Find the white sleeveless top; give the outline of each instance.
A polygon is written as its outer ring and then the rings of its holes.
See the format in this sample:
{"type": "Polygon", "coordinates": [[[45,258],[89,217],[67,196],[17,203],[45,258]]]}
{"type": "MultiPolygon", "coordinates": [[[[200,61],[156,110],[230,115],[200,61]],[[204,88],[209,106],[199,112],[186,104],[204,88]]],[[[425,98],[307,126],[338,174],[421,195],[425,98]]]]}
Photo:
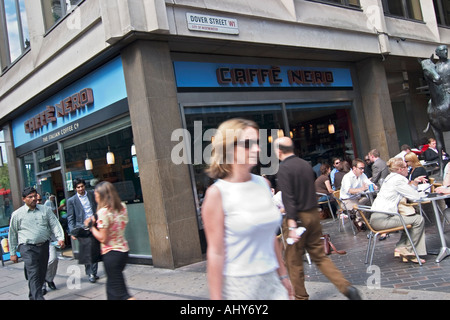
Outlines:
{"type": "Polygon", "coordinates": [[[251,180],[240,183],[236,183],[228,182],[220,179],[213,185],[217,186],[221,193],[224,213],[225,217],[225,260],[223,274],[230,276],[247,276],[263,274],[276,270],[279,267],[274,248],[274,240],[277,230],[280,226],[282,217],[279,211],[272,201],[272,195],[269,187],[265,180],[261,176],[252,175],[251,180]]]}

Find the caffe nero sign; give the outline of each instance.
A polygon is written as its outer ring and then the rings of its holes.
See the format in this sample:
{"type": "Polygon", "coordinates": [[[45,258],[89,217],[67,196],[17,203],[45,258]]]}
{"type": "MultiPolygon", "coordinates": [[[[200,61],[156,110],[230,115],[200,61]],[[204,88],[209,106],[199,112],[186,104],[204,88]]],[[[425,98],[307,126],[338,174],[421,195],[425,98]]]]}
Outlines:
{"type": "Polygon", "coordinates": [[[46,106],[45,110],[44,110],[39,113],[28,119],[24,123],[24,129],[26,133],[32,133],[39,130],[43,127],[49,124],[57,121],[57,118],[61,118],[73,113],[82,108],[94,103],[94,99],[93,90],[90,88],[86,88],[64,99],[60,103],[50,106],[46,106]]]}

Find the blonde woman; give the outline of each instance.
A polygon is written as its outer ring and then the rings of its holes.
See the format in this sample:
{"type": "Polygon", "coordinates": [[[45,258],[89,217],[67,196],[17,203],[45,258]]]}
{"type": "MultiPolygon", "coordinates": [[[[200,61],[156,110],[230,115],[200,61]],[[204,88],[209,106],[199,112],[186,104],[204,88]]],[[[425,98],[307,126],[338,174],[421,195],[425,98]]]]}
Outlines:
{"type": "Polygon", "coordinates": [[[122,204],[116,189],[112,183],[105,181],[99,183],[95,188],[95,199],[97,203],[97,220],[94,216],[85,220],[85,225],[91,225],[90,229],[95,238],[101,243],[101,250],[102,258],[107,276],[106,291],[108,300],[122,300],[133,299],[129,294],[126,286],[123,271],[127,263],[129,247],[124,235],[126,226],[128,222],[127,208],[122,204]],[[92,226],[96,224],[96,228],[92,226]]]}
{"type": "Polygon", "coordinates": [[[409,152],[404,156],[405,162],[409,168],[408,179],[409,180],[411,181],[420,176],[425,176],[428,180],[428,175],[426,170],[422,165],[419,160],[416,154],[412,152],[409,152]]]}
{"type": "Polygon", "coordinates": [[[207,242],[207,277],[211,299],[257,300],[262,299],[288,299],[293,291],[276,240],[276,233],[281,221],[281,214],[273,203],[270,189],[264,178],[251,174],[251,170],[257,163],[259,150],[259,128],[253,121],[242,119],[231,119],[221,124],[217,130],[213,144],[211,163],[207,173],[217,181],[207,189],[202,208],[202,214],[207,242]]]}
{"type": "MultiPolygon", "coordinates": [[[[418,184],[426,181],[426,176],[420,176],[410,181],[406,178],[408,174],[408,167],[402,158],[391,158],[387,163],[390,173],[386,178],[371,208],[373,210],[377,210],[391,212],[398,212],[398,206],[402,198],[417,199],[421,197],[417,189],[418,184]]],[[[412,213],[411,215],[404,215],[403,218],[406,224],[413,225],[409,232],[412,240],[419,256],[427,254],[426,250],[425,235],[425,225],[423,217],[419,214],[412,213]]],[[[401,226],[402,224],[399,218],[376,212],[371,215],[370,220],[371,225],[376,229],[387,229],[401,226]]],[[[412,247],[407,238],[406,234],[403,232],[400,238],[396,245],[395,252],[395,256],[402,256],[404,262],[411,261],[417,263],[419,262],[412,251],[412,247]]],[[[421,259],[421,262],[425,264],[425,260],[421,259]]]]}

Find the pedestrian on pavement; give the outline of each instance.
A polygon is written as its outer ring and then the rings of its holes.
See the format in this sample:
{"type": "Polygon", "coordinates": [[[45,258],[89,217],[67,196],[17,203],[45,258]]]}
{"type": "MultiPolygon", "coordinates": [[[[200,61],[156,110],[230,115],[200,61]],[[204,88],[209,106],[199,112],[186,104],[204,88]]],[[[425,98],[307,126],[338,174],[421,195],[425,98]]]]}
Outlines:
{"type": "Polygon", "coordinates": [[[42,289],[45,279],[49,254],[49,243],[52,236],[56,238],[59,246],[64,247],[64,235],[62,227],[50,208],[37,203],[37,191],[31,187],[26,187],[22,193],[22,198],[24,205],[12,213],[9,231],[10,257],[11,262],[18,263],[17,251],[19,251],[25,266],[29,289],[29,300],[44,300],[42,289]]]}
{"type": "MultiPolygon", "coordinates": [[[[42,288],[42,294],[46,296],[47,290],[47,284],[50,289],[56,290],[56,286],[54,282],[55,277],[57,272],[58,262],[58,258],[55,244],[56,245],[55,241],[57,240],[53,235],[49,247],[49,256],[47,266],[47,270],[44,282],[42,288]]],[[[42,199],[41,195],[37,192],[37,204],[42,204],[42,199]]],[[[51,208],[51,206],[45,204],[46,207],[51,208]]],[[[63,231],[64,233],[64,226],[63,231]]]]}
{"type": "Polygon", "coordinates": [[[281,161],[277,175],[279,188],[282,192],[282,197],[286,212],[286,219],[283,224],[284,239],[292,238],[295,244],[285,246],[285,259],[291,281],[293,285],[296,300],[307,300],[309,297],[304,284],[303,255],[308,252],[312,260],[323,274],[337,287],[339,291],[350,299],[355,300],[361,299],[358,290],[354,287],[350,283],[337,268],[329,257],[325,255],[322,238],[322,230],[314,185],[314,173],[309,163],[295,155],[293,141],[287,137],[282,137],[275,140],[274,151],[281,161]],[[296,229],[301,226],[307,229],[300,237],[296,233],[296,229]]]}
{"type": "Polygon", "coordinates": [[[79,244],[79,263],[85,265],[85,271],[91,283],[95,283],[98,278],[97,274],[98,266],[98,262],[100,259],[100,243],[95,238],[89,230],[85,230],[84,225],[84,221],[94,215],[97,209],[94,193],[92,190],[87,191],[85,180],[81,178],[75,178],[73,184],[76,190],[76,194],[71,197],[67,200],[67,220],[70,234],[73,240],[78,240],[79,244]]]}
{"type": "Polygon", "coordinates": [[[272,300],[279,299],[288,299],[293,292],[275,235],[281,223],[281,214],[273,202],[270,187],[263,177],[251,174],[251,169],[257,165],[259,150],[259,128],[253,121],[242,119],[230,119],[221,124],[217,130],[213,144],[211,162],[208,172],[209,176],[217,181],[207,189],[202,208],[202,214],[207,242],[207,277],[211,299],[257,300],[262,299],[272,300]]]}
{"type": "Polygon", "coordinates": [[[125,238],[125,229],[128,222],[128,216],[126,206],[122,204],[121,200],[114,185],[110,182],[104,181],[96,185],[95,190],[95,199],[98,205],[97,218],[92,216],[84,222],[85,226],[89,226],[91,231],[94,236],[101,244],[101,252],[107,278],[106,291],[108,300],[128,300],[133,299],[128,292],[124,278],[123,271],[127,262],[129,249],[127,240],[125,238]]]}

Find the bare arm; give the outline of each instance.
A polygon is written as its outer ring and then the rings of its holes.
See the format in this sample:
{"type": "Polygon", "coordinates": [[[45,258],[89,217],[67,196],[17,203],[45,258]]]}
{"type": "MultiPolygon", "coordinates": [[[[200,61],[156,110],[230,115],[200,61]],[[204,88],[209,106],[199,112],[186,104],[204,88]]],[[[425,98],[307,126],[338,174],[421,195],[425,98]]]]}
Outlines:
{"type": "Polygon", "coordinates": [[[211,300],[218,300],[222,299],[223,271],[225,256],[224,233],[224,215],[221,195],[219,189],[215,186],[211,186],[206,192],[202,208],[202,215],[207,243],[207,277],[211,300]]]}

